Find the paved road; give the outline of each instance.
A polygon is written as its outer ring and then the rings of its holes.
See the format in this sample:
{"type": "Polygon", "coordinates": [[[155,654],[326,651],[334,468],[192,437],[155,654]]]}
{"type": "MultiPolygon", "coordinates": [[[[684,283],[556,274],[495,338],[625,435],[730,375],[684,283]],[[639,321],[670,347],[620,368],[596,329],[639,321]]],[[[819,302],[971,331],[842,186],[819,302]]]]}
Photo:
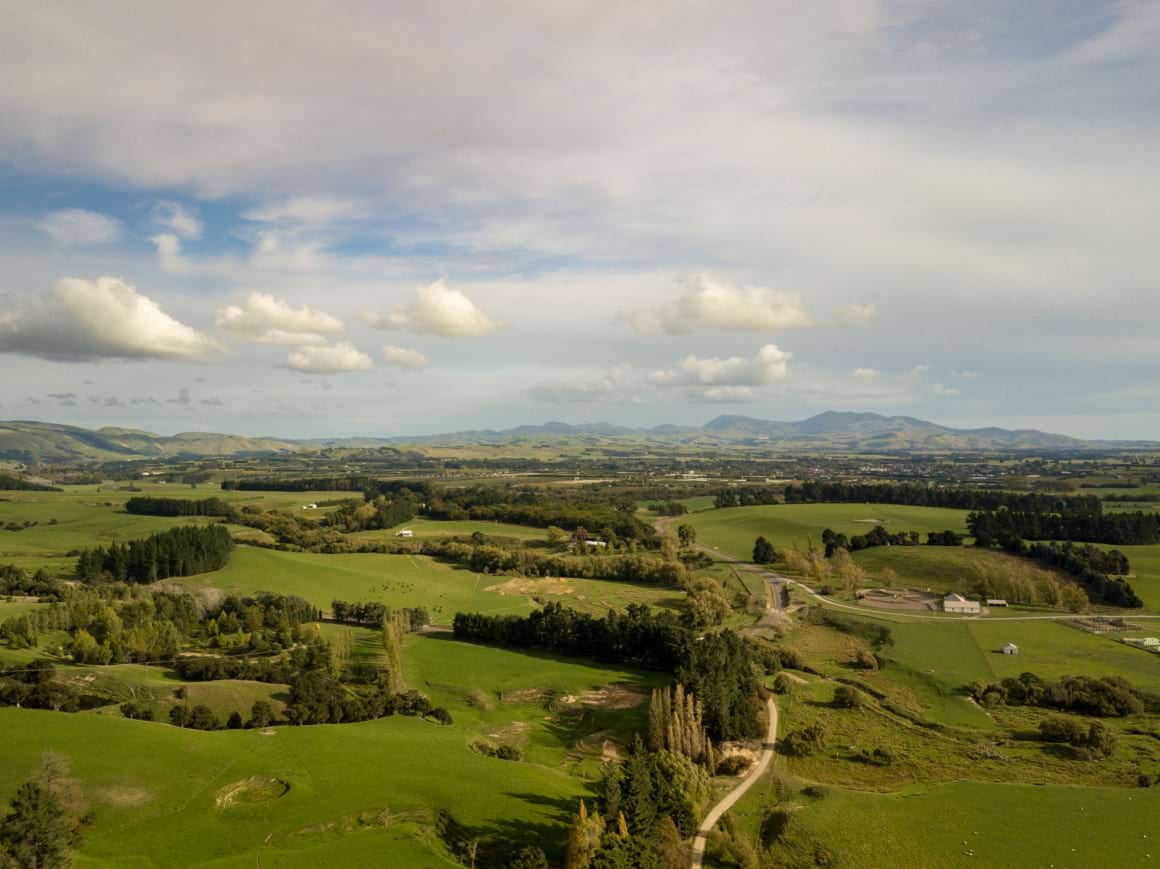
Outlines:
{"type": "Polygon", "coordinates": [[[772,698],[768,702],[769,728],[758,763],[753,767],[745,778],[711,810],[699,827],[694,838],[691,869],[701,869],[708,834],[727,811],[751,788],[767,769],[773,757],[778,725],[778,709],[772,698]]]}

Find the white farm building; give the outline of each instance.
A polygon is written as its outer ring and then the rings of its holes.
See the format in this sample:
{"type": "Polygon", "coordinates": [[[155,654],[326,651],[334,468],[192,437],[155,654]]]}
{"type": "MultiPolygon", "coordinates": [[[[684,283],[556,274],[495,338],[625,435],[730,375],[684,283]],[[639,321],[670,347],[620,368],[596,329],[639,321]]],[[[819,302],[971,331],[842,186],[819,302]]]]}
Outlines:
{"type": "Polygon", "coordinates": [[[409,529],[404,529],[396,532],[396,537],[405,538],[409,538],[413,537],[413,530],[409,529]]]}
{"type": "Polygon", "coordinates": [[[982,611],[979,602],[970,600],[959,594],[955,593],[950,593],[944,597],[943,603],[944,611],[949,613],[970,614],[978,614],[982,611]]]}

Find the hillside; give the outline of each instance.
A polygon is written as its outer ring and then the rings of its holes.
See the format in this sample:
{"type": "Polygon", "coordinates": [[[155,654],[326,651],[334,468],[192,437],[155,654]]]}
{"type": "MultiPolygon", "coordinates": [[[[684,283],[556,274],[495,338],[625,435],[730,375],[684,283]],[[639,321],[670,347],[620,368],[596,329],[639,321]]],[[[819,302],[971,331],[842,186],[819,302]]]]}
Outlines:
{"type": "Polygon", "coordinates": [[[1157,442],[1090,441],[1028,429],[1010,430],[1001,428],[957,429],[910,417],[829,411],[795,423],[731,415],[720,416],[699,427],[664,424],[647,429],[634,429],[607,423],[574,424],[552,421],[539,425],[524,425],[504,430],[474,430],[435,435],[386,438],[363,437],[296,440],[273,437],[254,437],[208,432],[184,432],[169,436],[134,429],[109,427],[93,430],[72,426],[31,421],[0,422],[0,459],[52,464],[162,458],[283,454],[328,449],[373,449],[400,444],[448,447],[468,444],[519,444],[531,439],[549,443],[580,439],[588,444],[682,446],[733,445],[752,448],[774,443],[784,449],[858,452],[1051,450],[1126,449],[1157,449],[1157,442]]]}

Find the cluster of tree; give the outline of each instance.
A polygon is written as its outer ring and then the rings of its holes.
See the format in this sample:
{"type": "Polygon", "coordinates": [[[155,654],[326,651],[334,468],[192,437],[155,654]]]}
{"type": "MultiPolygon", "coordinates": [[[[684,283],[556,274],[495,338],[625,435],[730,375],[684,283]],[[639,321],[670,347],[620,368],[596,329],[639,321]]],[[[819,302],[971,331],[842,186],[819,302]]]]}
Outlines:
{"type": "Polygon", "coordinates": [[[112,543],[108,548],[85,549],[79,556],[76,569],[77,577],[86,582],[109,580],[148,583],[161,579],[188,576],[221,569],[228,563],[233,544],[228,530],[222,525],[177,527],[143,539],[121,544],[112,543]]]}
{"type": "Polygon", "coordinates": [[[684,617],[691,626],[698,630],[715,626],[723,623],[732,611],[732,606],[721,584],[714,577],[702,576],[689,581],[686,590],[687,609],[684,617]]]}
{"type": "Polygon", "coordinates": [[[1160,494],[1152,493],[1142,493],[1140,494],[1125,494],[1105,495],[1102,500],[1111,503],[1135,503],[1142,502],[1151,503],[1160,501],[1160,494]]]}
{"type": "Polygon", "coordinates": [[[473,571],[486,574],[509,573],[524,576],[540,576],[592,578],[660,585],[684,585],[689,578],[687,569],[679,562],[633,555],[611,555],[599,557],[572,556],[542,552],[526,548],[504,548],[492,545],[474,546],[453,541],[427,541],[422,544],[421,553],[448,559],[466,565],[473,571]]]}
{"type": "Polygon", "coordinates": [[[541,648],[613,662],[630,663],[672,672],[687,656],[689,647],[694,641],[692,632],[674,614],[667,612],[655,614],[645,605],[630,604],[623,613],[609,612],[603,619],[581,613],[553,601],[526,616],[471,613],[456,613],[452,627],[457,638],[494,645],[527,648],[541,648]]]}
{"type": "Polygon", "coordinates": [[[752,738],[760,735],[762,706],[759,701],[758,667],[750,647],[739,635],[729,629],[705,635],[685,646],[685,654],[675,669],[675,677],[702,703],[702,719],[709,734],[718,742],[752,738]]]}
{"type": "Polygon", "coordinates": [[[1062,580],[1057,574],[1017,559],[988,560],[971,564],[971,574],[959,582],[956,590],[972,599],[1002,599],[1012,603],[1063,609],[1073,612],[1081,612],[1087,609],[1089,601],[1084,589],[1074,582],[1062,580]]]}
{"type": "Polygon", "coordinates": [[[185,516],[201,516],[232,517],[235,511],[227,502],[219,498],[190,499],[144,496],[133,496],[126,501],[125,508],[129,514],[172,517],[185,516]]]}
{"type": "Polygon", "coordinates": [[[1003,704],[1057,709],[1099,717],[1120,717],[1142,713],[1146,707],[1145,699],[1154,704],[1156,700],[1147,698],[1122,678],[1113,676],[1094,677],[1080,676],[1066,676],[1055,682],[1045,680],[1032,673],[1026,672],[1015,678],[1008,678],[992,683],[975,682],[970,687],[971,695],[983,706],[994,706],[1003,704]]]}
{"type": "Polygon", "coordinates": [[[277,657],[208,655],[185,656],[177,658],[171,665],[174,672],[184,681],[215,681],[228,679],[288,684],[301,672],[317,670],[332,672],[338,668],[331,647],[317,637],[312,637],[290,650],[288,655],[277,657]]]}
{"type": "Polygon", "coordinates": [[[10,648],[19,649],[28,649],[33,648],[37,645],[39,624],[35,615],[31,613],[26,613],[18,616],[9,617],[0,624],[0,641],[4,641],[10,648]]]}
{"type": "MultiPolygon", "coordinates": [[[[349,602],[336,599],[332,601],[332,618],[336,621],[365,625],[377,628],[382,628],[391,615],[391,608],[377,602],[349,602]]],[[[421,606],[412,608],[401,608],[409,625],[409,630],[417,630],[430,623],[429,612],[421,606]]]]}
{"type": "Polygon", "coordinates": [[[463,489],[442,491],[427,501],[424,513],[433,519],[498,521],[543,528],[557,526],[571,531],[581,527],[600,530],[601,537],[643,541],[655,538],[655,529],[635,516],[636,500],[630,497],[602,496],[589,492],[547,492],[527,487],[512,489],[489,486],[474,486],[463,489]]]}
{"type": "Polygon", "coordinates": [[[1067,743],[1084,757],[1095,759],[1109,756],[1115,752],[1118,742],[1115,732],[1099,721],[1093,721],[1086,724],[1075,719],[1058,715],[1051,715],[1039,723],[1040,736],[1044,741],[1056,743],[1067,743]]]}
{"type": "Polygon", "coordinates": [[[833,556],[836,550],[857,551],[867,548],[892,545],[899,546],[909,546],[918,545],[920,541],[919,532],[901,532],[890,534],[883,525],[876,525],[866,534],[849,537],[842,533],[835,533],[830,527],[823,530],[821,540],[825,548],[825,555],[828,559],[833,556]]]}
{"type": "Polygon", "coordinates": [[[347,532],[388,529],[414,519],[418,511],[418,503],[414,495],[408,491],[404,491],[390,497],[384,496],[363,502],[353,501],[345,501],[336,509],[324,516],[323,524],[339,528],[347,532]]]}
{"type": "Polygon", "coordinates": [[[0,866],[16,869],[67,869],[71,864],[71,851],[80,845],[83,831],[91,821],[91,815],[66,805],[60,794],[60,777],[43,774],[39,778],[22,784],[17,790],[0,822],[0,866]]]}
{"type": "Polygon", "coordinates": [[[31,575],[23,569],[14,565],[0,565],[0,595],[20,595],[37,597],[42,601],[55,600],[59,599],[62,587],[58,580],[52,577],[43,567],[31,575]]]}
{"type": "Polygon", "coordinates": [[[28,491],[51,492],[59,492],[63,490],[53,486],[36,483],[13,475],[0,473],[0,490],[9,491],[28,491]]]}
{"type": "Polygon", "coordinates": [[[778,555],[772,543],[762,536],[759,536],[755,541],[752,555],[752,559],[755,564],[769,564],[774,562],[778,559],[778,555]]]}
{"type": "Polygon", "coordinates": [[[781,503],[782,499],[782,492],[781,488],[753,487],[730,488],[719,491],[715,496],[714,503],[715,507],[720,508],[767,505],[781,503]]]}
{"type": "Polygon", "coordinates": [[[671,500],[660,502],[653,502],[648,505],[649,510],[663,516],[674,517],[683,516],[689,512],[687,506],[677,501],[671,500]]]}
{"type": "Polygon", "coordinates": [[[1103,513],[1097,509],[1060,512],[1045,512],[1018,510],[979,511],[969,514],[967,522],[972,535],[983,545],[989,545],[1013,538],[1032,540],[1067,540],[1122,545],[1152,544],[1160,542],[1160,513],[1118,512],[1103,513]]]}
{"type": "Polygon", "coordinates": [[[565,869],[611,869],[615,867],[647,867],[651,869],[674,869],[688,865],[689,855],[682,839],[695,833],[697,822],[711,795],[709,779],[705,770],[681,754],[667,751],[648,752],[638,739],[627,761],[621,764],[607,764],[599,788],[599,798],[591,813],[582,801],[569,829],[565,869]]]}
{"type": "Polygon", "coordinates": [[[712,771],[716,768],[717,760],[711,738],[703,723],[703,705],[690,693],[686,693],[683,685],[679,683],[672,687],[653,689],[649,710],[648,746],[651,752],[668,751],[682,755],[712,771]]]}
{"type": "Polygon", "coordinates": [[[272,491],[295,492],[322,491],[372,493],[370,497],[377,497],[392,494],[406,489],[411,492],[425,497],[430,495],[431,489],[427,483],[414,481],[386,481],[364,476],[345,476],[341,477],[291,478],[244,478],[233,480],[223,480],[220,487],[224,490],[251,491],[272,491]]]}
{"type": "MultiPolygon", "coordinates": [[[[1119,576],[1130,571],[1127,557],[1117,550],[1106,552],[1091,544],[1076,545],[1071,542],[1038,542],[1030,544],[1018,537],[1003,537],[1002,544],[1007,551],[1062,570],[1076,577],[1082,585],[1089,600],[1094,603],[1124,608],[1141,608],[1143,603],[1130,584],[1119,576]],[[1118,576],[1109,576],[1108,572],[1115,572],[1118,576]]],[[[980,537],[975,544],[985,546],[985,541],[980,537]]]]}
{"type": "Polygon", "coordinates": [[[4,676],[0,676],[0,704],[25,708],[72,712],[80,710],[80,697],[73,686],[54,680],[55,669],[51,662],[36,659],[20,669],[10,671],[4,676]]]}

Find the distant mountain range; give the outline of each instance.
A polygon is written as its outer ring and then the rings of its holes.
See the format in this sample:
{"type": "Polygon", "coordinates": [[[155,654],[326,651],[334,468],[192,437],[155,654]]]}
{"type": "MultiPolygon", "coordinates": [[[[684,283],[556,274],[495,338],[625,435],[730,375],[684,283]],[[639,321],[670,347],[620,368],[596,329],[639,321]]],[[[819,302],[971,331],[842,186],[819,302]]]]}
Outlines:
{"type": "Polygon", "coordinates": [[[323,449],[372,449],[390,447],[418,448],[425,444],[442,447],[492,444],[516,446],[528,442],[545,443],[567,439],[623,444],[760,446],[766,443],[788,449],[860,452],[935,451],[1036,451],[1106,449],[1160,449],[1160,441],[1092,441],[1027,429],[1009,430],[1001,428],[957,429],[906,416],[828,411],[798,422],[781,422],[734,415],[720,416],[699,427],[665,424],[642,430],[604,423],[574,425],[555,421],[500,430],[475,430],[425,436],[382,438],[367,437],[297,440],[272,437],[254,437],[204,432],[185,432],[169,436],[125,428],[84,429],[79,427],[30,421],[0,422],[0,459],[44,463],[65,463],[145,459],[254,456],[308,452],[323,449]]]}

